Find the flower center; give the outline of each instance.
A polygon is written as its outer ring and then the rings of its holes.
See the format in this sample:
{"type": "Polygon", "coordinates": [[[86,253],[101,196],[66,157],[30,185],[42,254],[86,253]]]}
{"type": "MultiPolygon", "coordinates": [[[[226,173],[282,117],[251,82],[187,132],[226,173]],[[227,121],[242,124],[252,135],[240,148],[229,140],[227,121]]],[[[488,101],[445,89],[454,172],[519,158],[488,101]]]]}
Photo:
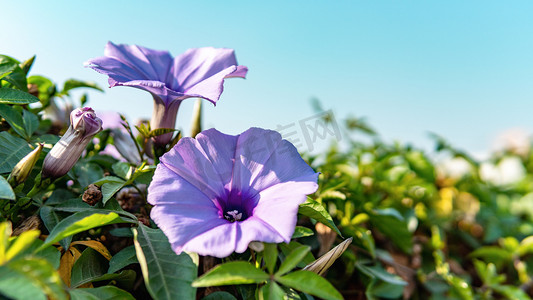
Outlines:
{"type": "Polygon", "coordinates": [[[224,213],[224,218],[229,221],[231,222],[240,221],[242,218],[243,214],[237,210],[232,210],[230,211],[226,211],[225,215],[224,213]]]}

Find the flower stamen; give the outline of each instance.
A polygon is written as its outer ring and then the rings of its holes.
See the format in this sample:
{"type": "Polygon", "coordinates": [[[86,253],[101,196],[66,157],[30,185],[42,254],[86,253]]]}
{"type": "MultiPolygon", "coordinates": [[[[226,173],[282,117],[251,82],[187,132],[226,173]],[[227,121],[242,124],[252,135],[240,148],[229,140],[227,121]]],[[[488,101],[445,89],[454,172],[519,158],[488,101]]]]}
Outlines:
{"type": "Polygon", "coordinates": [[[240,221],[242,218],[242,213],[238,213],[240,212],[237,210],[233,210],[231,211],[227,211],[225,215],[224,214],[225,219],[226,219],[231,222],[240,221]]]}

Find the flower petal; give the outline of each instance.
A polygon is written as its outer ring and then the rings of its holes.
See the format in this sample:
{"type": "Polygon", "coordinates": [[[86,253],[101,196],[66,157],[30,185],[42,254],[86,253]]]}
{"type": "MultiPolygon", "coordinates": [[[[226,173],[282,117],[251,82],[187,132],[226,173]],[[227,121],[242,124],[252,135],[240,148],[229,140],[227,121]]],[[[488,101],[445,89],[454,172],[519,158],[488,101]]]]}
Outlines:
{"type": "Polygon", "coordinates": [[[199,235],[187,242],[183,248],[183,250],[195,252],[201,255],[206,255],[215,256],[221,258],[226,257],[235,251],[236,242],[240,237],[241,233],[237,222],[231,223],[225,220],[221,220],[224,224],[215,227],[199,235]]]}
{"type": "Polygon", "coordinates": [[[165,82],[165,80],[172,64],[173,59],[168,51],[164,51],[149,49],[141,46],[133,45],[126,45],[122,44],[116,45],[112,42],[108,42],[104,51],[104,55],[108,57],[113,58],[135,70],[140,74],[144,75],[144,77],[133,77],[129,80],[138,79],[143,79],[156,80],[161,82],[165,82]]]}
{"type": "Polygon", "coordinates": [[[225,78],[234,77],[240,77],[244,78],[247,72],[247,68],[243,66],[238,66],[233,49],[206,47],[202,48],[190,49],[174,59],[174,64],[171,73],[173,77],[168,76],[166,81],[171,89],[177,91],[182,92],[191,97],[200,97],[215,103],[219,98],[223,90],[223,83],[225,78]]]}
{"type": "Polygon", "coordinates": [[[154,175],[153,180],[148,189],[148,202],[154,206],[151,211],[151,217],[161,229],[169,239],[175,251],[181,252],[184,245],[193,238],[217,226],[228,223],[219,214],[219,208],[199,190],[194,186],[168,168],[163,164],[159,164],[154,175]]]}
{"type": "Polygon", "coordinates": [[[176,146],[161,157],[161,163],[188,182],[190,184],[206,195],[210,199],[214,201],[219,197],[226,194],[223,183],[220,180],[219,174],[197,140],[187,137],[181,139],[176,146]]]}
{"type": "Polygon", "coordinates": [[[151,217],[168,238],[172,247],[178,254],[185,249],[185,245],[191,240],[210,231],[214,228],[229,223],[228,221],[219,217],[217,208],[198,205],[187,205],[181,204],[162,204],[154,206],[151,211],[151,217]]]}
{"type": "Polygon", "coordinates": [[[245,252],[248,247],[249,243],[253,241],[258,241],[270,243],[280,243],[285,241],[284,237],[277,231],[277,229],[268,224],[264,221],[256,217],[251,217],[242,222],[238,223],[240,227],[242,234],[235,247],[235,252],[240,253],[245,252]]]}
{"type": "Polygon", "coordinates": [[[300,181],[313,180],[316,182],[316,174],[312,168],[303,160],[297,150],[290,142],[281,139],[281,135],[275,131],[256,128],[251,128],[239,136],[235,157],[235,164],[233,174],[233,187],[252,196],[265,189],[276,184],[293,180],[300,177],[300,181]]]}
{"type": "Polygon", "coordinates": [[[306,202],[306,195],[315,192],[318,187],[317,181],[318,174],[315,174],[314,181],[307,181],[309,178],[299,181],[295,181],[278,184],[260,192],[260,199],[253,213],[254,217],[262,220],[277,232],[287,244],[290,241],[296,225],[299,204],[306,202]]]}
{"type": "Polygon", "coordinates": [[[218,175],[218,179],[226,189],[229,189],[229,184],[231,180],[231,176],[233,171],[234,159],[235,152],[238,136],[227,135],[222,133],[215,129],[209,129],[199,133],[195,138],[212,164],[215,171],[218,175]]]}

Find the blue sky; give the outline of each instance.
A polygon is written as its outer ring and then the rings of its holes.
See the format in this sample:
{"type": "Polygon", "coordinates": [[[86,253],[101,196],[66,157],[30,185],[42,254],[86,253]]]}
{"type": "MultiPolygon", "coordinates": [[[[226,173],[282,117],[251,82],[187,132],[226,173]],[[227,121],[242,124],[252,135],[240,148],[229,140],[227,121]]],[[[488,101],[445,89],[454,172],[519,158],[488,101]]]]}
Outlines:
{"type": "MultiPolygon", "coordinates": [[[[118,110],[133,119],[150,116],[153,102],[147,93],[132,88],[120,87],[108,89],[106,77],[82,66],[87,59],[103,55],[105,42],[136,44],[155,49],[168,50],[175,56],[189,48],[207,46],[235,48],[239,63],[250,68],[247,80],[231,79],[226,81],[224,92],[216,108],[205,101],[204,126],[235,134],[253,126],[272,128],[301,120],[313,114],[309,99],[318,98],[326,109],[332,109],[338,119],[343,119],[348,115],[363,116],[387,140],[398,140],[429,149],[433,145],[426,132],[435,132],[445,137],[458,147],[473,152],[483,152],[488,149],[495,134],[509,128],[522,128],[533,133],[533,40],[532,1],[232,1],[123,1],[87,1],[29,1],[3,1],[2,6],[3,29],[0,33],[0,52],[22,60],[36,54],[38,58],[31,73],[48,76],[58,83],[72,77],[96,82],[107,89],[104,94],[91,92],[89,105],[98,110],[118,110]]],[[[184,102],[178,115],[178,127],[188,129],[190,113],[194,100],[184,102]]]]}

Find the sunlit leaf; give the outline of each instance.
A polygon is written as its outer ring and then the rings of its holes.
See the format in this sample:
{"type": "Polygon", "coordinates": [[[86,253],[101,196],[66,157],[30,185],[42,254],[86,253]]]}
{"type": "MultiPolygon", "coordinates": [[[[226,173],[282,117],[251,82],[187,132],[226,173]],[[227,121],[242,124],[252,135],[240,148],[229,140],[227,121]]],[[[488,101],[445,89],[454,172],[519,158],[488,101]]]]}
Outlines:
{"type": "Polygon", "coordinates": [[[13,104],[20,105],[34,103],[39,101],[39,98],[36,97],[26,92],[18,90],[5,87],[1,87],[3,88],[0,88],[0,103],[3,104],[13,104]]]}
{"type": "Polygon", "coordinates": [[[192,284],[195,287],[201,287],[242,284],[259,283],[267,280],[270,276],[265,273],[248,262],[242,261],[233,261],[217,266],[202,276],[195,280],[192,284]]]}
{"type": "Polygon", "coordinates": [[[97,227],[112,224],[124,222],[117,213],[112,212],[105,214],[96,213],[93,211],[83,211],[74,214],[64,219],[57,224],[50,233],[42,247],[47,246],[59,241],[68,236],[97,227]]]}
{"type": "Polygon", "coordinates": [[[167,238],[161,230],[152,229],[141,224],[138,228],[134,229],[135,247],[138,260],[140,264],[146,286],[153,298],[158,299],[196,299],[196,289],[190,285],[197,276],[198,260],[198,256],[194,254],[189,254],[184,252],[178,255],[172,250],[167,238]]]}
{"type": "Polygon", "coordinates": [[[302,270],[300,271],[293,272],[278,278],[275,280],[284,285],[295,289],[327,300],[331,299],[332,300],[343,299],[342,295],[325,279],[318,275],[314,273],[309,271],[302,270]]]}
{"type": "Polygon", "coordinates": [[[320,222],[334,230],[338,235],[343,236],[333,221],[331,217],[324,207],[319,203],[311,198],[308,197],[306,202],[300,205],[298,213],[309,217],[314,219],[319,222],[320,222]]]}
{"type": "Polygon", "coordinates": [[[120,299],[125,300],[131,300],[135,299],[131,294],[125,291],[114,286],[101,286],[103,287],[91,288],[81,288],[77,289],[69,290],[71,300],[116,300],[120,299]]]}

